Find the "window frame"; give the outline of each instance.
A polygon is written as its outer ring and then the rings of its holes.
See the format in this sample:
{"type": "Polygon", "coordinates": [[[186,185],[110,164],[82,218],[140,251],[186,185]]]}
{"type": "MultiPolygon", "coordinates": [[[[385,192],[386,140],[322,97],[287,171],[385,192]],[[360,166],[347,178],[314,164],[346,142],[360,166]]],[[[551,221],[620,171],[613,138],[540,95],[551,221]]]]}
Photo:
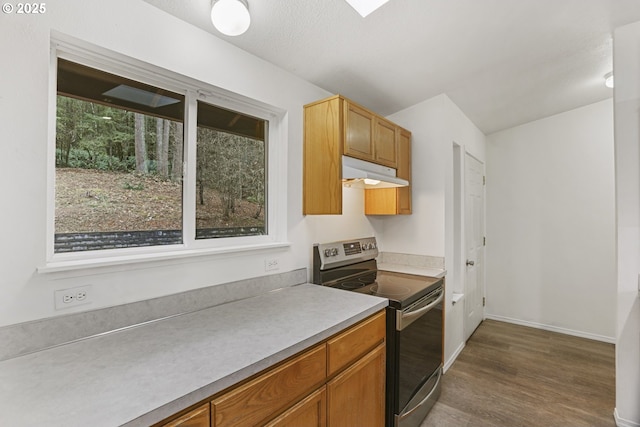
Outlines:
{"type": "Polygon", "coordinates": [[[287,150],[286,111],[247,97],[138,60],[81,42],[62,35],[52,36],[51,46],[49,81],[47,164],[47,200],[46,257],[44,265],[38,268],[38,272],[52,272],[96,267],[240,252],[262,251],[266,249],[288,247],[287,236],[287,187],[286,158],[287,150]],[[57,70],[58,57],[83,65],[168,90],[185,96],[183,172],[182,223],[183,240],[181,244],[60,253],[54,253],[55,219],[55,177],[57,70]],[[267,234],[209,239],[196,239],[196,180],[197,101],[201,101],[267,121],[265,160],[266,166],[265,182],[267,193],[265,210],[267,234]]]}

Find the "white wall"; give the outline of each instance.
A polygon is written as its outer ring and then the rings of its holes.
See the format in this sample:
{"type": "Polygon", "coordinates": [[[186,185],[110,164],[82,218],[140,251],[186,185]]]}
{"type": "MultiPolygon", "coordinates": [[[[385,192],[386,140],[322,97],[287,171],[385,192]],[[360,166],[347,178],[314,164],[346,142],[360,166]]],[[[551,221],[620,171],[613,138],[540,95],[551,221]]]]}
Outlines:
{"type": "Polygon", "coordinates": [[[444,147],[445,95],[439,95],[388,117],[392,121],[412,131],[411,149],[412,153],[412,216],[370,217],[381,239],[381,250],[391,252],[444,257],[444,196],[445,176],[444,147]]]}
{"type": "Polygon", "coordinates": [[[600,102],[493,134],[487,137],[487,316],[612,342],[615,335],[615,280],[616,276],[613,129],[612,99],[600,102]]]}
{"type": "Polygon", "coordinates": [[[452,305],[452,292],[463,288],[462,278],[459,273],[460,269],[453,265],[455,245],[462,245],[461,241],[456,242],[454,231],[456,225],[453,208],[454,188],[453,145],[458,144],[461,153],[467,152],[484,162],[485,156],[485,136],[446,95],[439,95],[390,116],[391,120],[412,131],[412,194],[413,200],[412,215],[371,220],[381,239],[383,251],[443,257],[447,271],[445,305],[445,364],[450,364],[464,345],[463,326],[463,304],[452,305]]]}
{"type": "Polygon", "coordinates": [[[640,120],[638,114],[640,107],[640,22],[618,28],[614,33],[615,107],[616,194],[617,214],[617,251],[618,257],[617,276],[616,385],[616,418],[618,426],[640,426],[640,299],[638,291],[640,264],[640,120]]]}
{"type": "Polygon", "coordinates": [[[264,275],[264,257],[278,256],[281,272],[310,266],[311,244],[316,241],[373,234],[373,229],[362,213],[362,193],[345,192],[345,216],[304,218],[302,213],[302,105],[331,94],[139,0],[67,0],[48,7],[46,13],[38,16],[0,15],[0,56],[2,60],[2,77],[0,81],[0,158],[3,163],[0,172],[2,238],[0,242],[0,326],[90,309],[136,301],[210,285],[264,275]],[[108,267],[65,273],[38,273],[37,268],[45,263],[47,171],[48,110],[50,37],[52,31],[60,33],[263,102],[287,111],[285,122],[289,140],[274,142],[287,145],[287,226],[290,249],[248,254],[243,253],[159,262],[125,267],[108,267]],[[91,305],[55,312],[53,301],[53,290],[92,283],[95,302],[91,305]]]}

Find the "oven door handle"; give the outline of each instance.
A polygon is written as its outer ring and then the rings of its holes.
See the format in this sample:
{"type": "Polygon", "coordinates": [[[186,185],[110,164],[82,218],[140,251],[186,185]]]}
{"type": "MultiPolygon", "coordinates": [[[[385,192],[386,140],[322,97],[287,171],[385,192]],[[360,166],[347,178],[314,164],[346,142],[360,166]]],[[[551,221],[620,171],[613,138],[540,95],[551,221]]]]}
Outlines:
{"type": "Polygon", "coordinates": [[[414,310],[409,312],[399,312],[396,321],[396,330],[400,331],[427,312],[431,310],[435,306],[439,304],[444,298],[444,289],[440,287],[438,297],[432,302],[423,307],[414,310]]]}

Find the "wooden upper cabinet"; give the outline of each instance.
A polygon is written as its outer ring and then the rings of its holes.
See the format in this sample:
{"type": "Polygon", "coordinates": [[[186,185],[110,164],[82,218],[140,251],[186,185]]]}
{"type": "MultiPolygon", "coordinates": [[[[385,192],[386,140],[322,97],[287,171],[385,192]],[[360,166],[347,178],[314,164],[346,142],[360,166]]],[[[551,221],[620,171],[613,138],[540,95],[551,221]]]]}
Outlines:
{"type": "MultiPolygon", "coordinates": [[[[410,182],[411,183],[411,133],[405,129],[399,128],[397,133],[398,137],[398,161],[397,176],[410,182]]],[[[397,188],[397,202],[396,202],[398,214],[412,214],[411,195],[411,185],[410,186],[397,188]]]]}
{"type": "MultiPolygon", "coordinates": [[[[398,169],[398,177],[401,173],[410,176],[410,159],[405,158],[408,154],[401,152],[402,136],[398,126],[340,95],[336,95],[304,106],[303,181],[303,214],[342,214],[342,156],[344,155],[398,169]]],[[[403,213],[407,213],[406,208],[410,211],[410,199],[403,198],[403,213]]]]}
{"type": "MultiPolygon", "coordinates": [[[[369,189],[365,190],[365,214],[370,215],[387,215],[408,214],[412,214],[411,195],[411,185],[406,187],[375,189],[369,189]]],[[[396,176],[411,182],[411,133],[404,129],[397,127],[396,133],[398,160],[396,176]]]]}
{"type": "Polygon", "coordinates": [[[342,166],[343,120],[342,103],[340,97],[334,97],[305,106],[304,111],[303,172],[303,214],[342,214],[342,166]]]}
{"type": "Polygon", "coordinates": [[[397,154],[396,125],[384,119],[348,100],[343,98],[345,121],[343,154],[348,156],[394,168],[397,166],[397,154]]]}
{"type": "Polygon", "coordinates": [[[344,144],[344,154],[349,156],[368,161],[375,161],[374,144],[374,115],[369,111],[350,102],[346,101],[344,104],[345,117],[344,144]]]}

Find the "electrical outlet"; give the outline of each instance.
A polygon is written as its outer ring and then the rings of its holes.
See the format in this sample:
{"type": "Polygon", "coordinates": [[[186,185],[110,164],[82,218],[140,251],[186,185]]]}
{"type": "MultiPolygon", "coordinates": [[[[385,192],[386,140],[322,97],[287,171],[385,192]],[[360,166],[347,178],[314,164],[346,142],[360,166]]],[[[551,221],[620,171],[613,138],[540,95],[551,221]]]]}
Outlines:
{"type": "Polygon", "coordinates": [[[279,260],[276,258],[265,259],[265,271],[271,271],[278,270],[279,268],[279,260]]]}
{"type": "Polygon", "coordinates": [[[91,285],[84,285],[84,286],[54,291],[54,295],[55,309],[58,310],[91,303],[92,301],[91,285]]]}

